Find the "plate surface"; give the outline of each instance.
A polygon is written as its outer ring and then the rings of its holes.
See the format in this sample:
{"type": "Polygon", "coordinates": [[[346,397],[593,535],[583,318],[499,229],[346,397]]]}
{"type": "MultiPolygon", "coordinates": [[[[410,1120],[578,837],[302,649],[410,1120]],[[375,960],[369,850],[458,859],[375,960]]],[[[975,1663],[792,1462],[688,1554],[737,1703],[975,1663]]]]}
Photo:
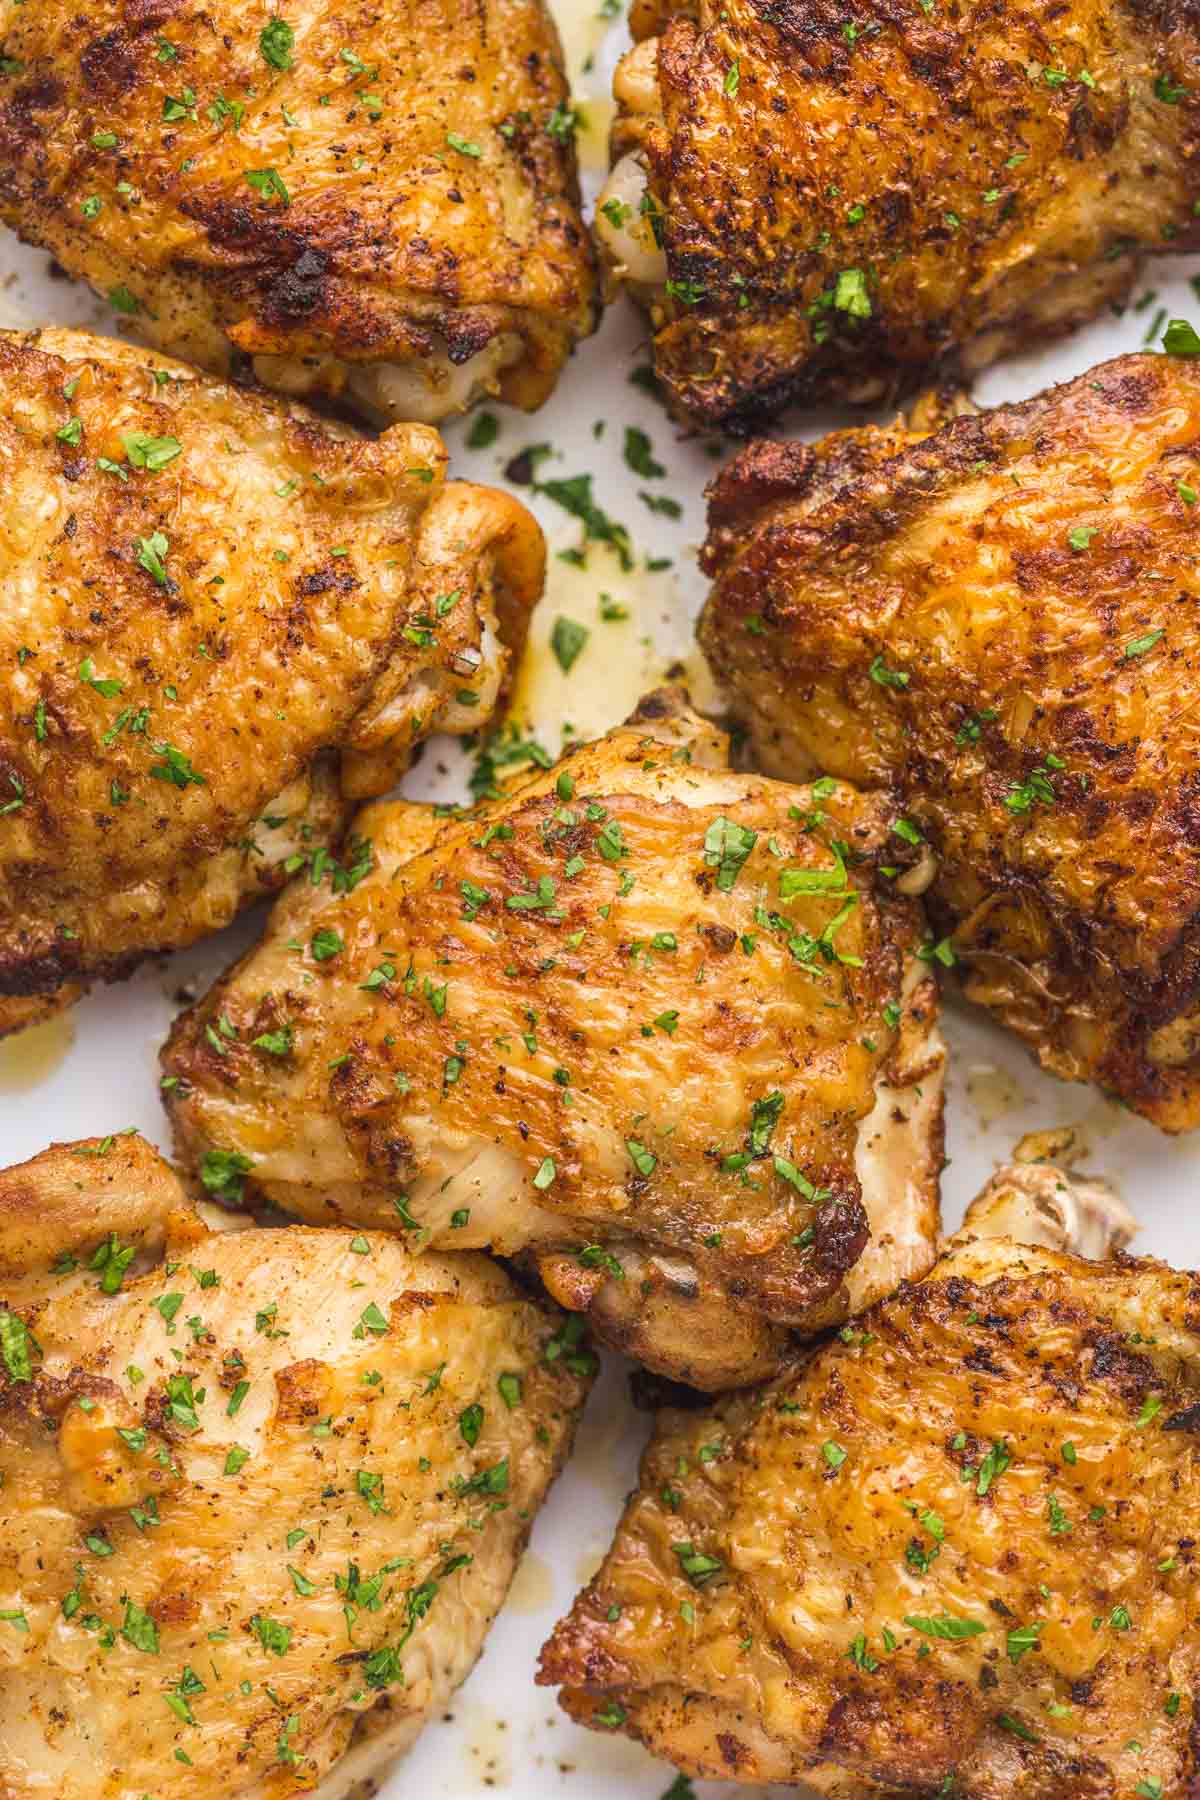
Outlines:
{"type": "MultiPolygon", "coordinates": [[[[648,361],[641,316],[622,302],[569,365],[556,397],[533,418],[497,407],[498,435],[486,449],[469,449],[470,419],[445,427],[454,473],[507,486],[503,470],[522,448],[549,446],[542,474],[592,475],[594,500],[630,532],[638,566],[627,575],[602,545],[591,545],[584,569],[551,557],[549,583],[517,694],[517,711],[549,750],[558,751],[565,726],[590,736],[622,718],[673,662],[686,661],[698,700],[708,693],[691,644],[691,623],[705,594],[694,556],[703,532],[702,490],[726,448],[701,438],[685,439],[630,375],[648,361]],[[549,632],[560,615],[587,627],[589,639],[566,681],[549,651],[549,632]],[[633,475],[622,454],[628,424],[646,432],[665,476],[649,480],[633,475]],[[642,494],[678,503],[680,518],[648,505],[642,494]],[[625,619],[602,619],[601,595],[629,614],[625,619]]],[[[532,1681],[537,1652],[552,1625],[599,1563],[646,1435],[647,1423],[628,1403],[626,1366],[610,1354],[583,1424],[575,1457],[538,1520],[529,1550],[479,1664],[444,1719],[435,1723],[378,1789],[384,1799],[469,1800],[499,1791],[523,1800],[660,1800],[674,1772],[626,1741],[579,1730],[532,1681]]],[[[1015,1041],[951,999],[944,1020],[951,1051],[943,1212],[949,1227],[1023,1131],[1072,1124],[1086,1149],[1082,1164],[1114,1177],[1143,1226],[1134,1247],[1188,1268],[1200,1264],[1200,1135],[1172,1142],[1086,1088],[1061,1084],[1042,1074],[1015,1041]]],[[[255,935],[261,920],[253,913],[216,938],[144,971],[124,986],[96,991],[70,1014],[0,1045],[0,1145],[6,1165],[32,1155],[50,1142],[135,1125],[166,1150],[169,1144],[157,1093],[156,1051],[182,998],[205,987],[255,935]]],[[[1004,363],[977,383],[974,396],[985,404],[1018,399],[1161,336],[1160,316],[1200,319],[1200,262],[1183,258],[1146,263],[1134,304],[1119,318],[1107,316],[1051,351],[1004,363]]],[[[560,0],[555,4],[584,120],[579,140],[590,193],[602,178],[610,71],[629,40],[624,24],[596,12],[601,0],[560,0]]],[[[113,315],[85,291],[51,272],[47,257],[0,238],[0,325],[75,324],[115,331],[113,315]]],[[[415,797],[460,798],[465,763],[457,747],[434,741],[404,787],[415,797]]],[[[547,500],[532,501],[555,552],[579,544],[579,527],[547,500]]],[[[840,421],[809,413],[791,431],[808,439],[840,421]]],[[[697,1782],[697,1800],[726,1800],[751,1790],[697,1782]]]]}

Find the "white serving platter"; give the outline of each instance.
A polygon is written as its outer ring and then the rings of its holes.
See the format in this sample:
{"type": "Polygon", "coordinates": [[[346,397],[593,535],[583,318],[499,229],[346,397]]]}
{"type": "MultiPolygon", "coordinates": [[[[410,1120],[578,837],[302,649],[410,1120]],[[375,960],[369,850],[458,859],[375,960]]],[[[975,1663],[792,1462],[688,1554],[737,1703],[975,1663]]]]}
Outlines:
{"type": "MultiPolygon", "coordinates": [[[[564,724],[590,736],[622,718],[672,664],[685,663],[698,700],[710,697],[691,642],[691,624],[705,593],[694,555],[703,534],[703,488],[729,447],[681,433],[629,375],[647,360],[643,322],[631,306],[620,302],[568,367],[555,398],[533,418],[495,407],[500,433],[487,449],[469,449],[470,419],[446,427],[454,473],[505,486],[504,465],[529,444],[552,447],[541,474],[592,475],[595,500],[627,527],[638,552],[636,572],[626,575],[602,546],[592,545],[582,570],[551,555],[549,583],[515,701],[518,713],[551,752],[560,748],[564,724]],[[590,636],[567,680],[549,650],[549,630],[560,615],[588,627],[590,636]],[[625,425],[644,429],[667,475],[650,481],[633,475],[622,457],[625,425]],[[640,489],[678,502],[678,521],[646,506],[640,489]],[[623,621],[601,619],[601,594],[629,613],[623,621]],[[648,573],[645,562],[670,558],[671,567],[648,573]]],[[[510,1596],[473,1674],[446,1713],[377,1787],[384,1800],[474,1800],[499,1793],[523,1800],[661,1800],[675,1773],[627,1741],[579,1730],[558,1710],[553,1693],[532,1685],[537,1653],[553,1624],[597,1566],[635,1472],[648,1421],[628,1403],[627,1365],[608,1354],[570,1465],[540,1516],[510,1596]]],[[[1082,1163],[1114,1177],[1143,1227],[1134,1247],[1190,1268],[1200,1264],[1200,1212],[1192,1199],[1200,1176],[1200,1135],[1172,1141],[1087,1089],[1043,1076],[1017,1042],[951,998],[944,1019],[951,1051],[943,1209],[948,1227],[1024,1131],[1072,1124],[1086,1151],[1082,1163]]],[[[253,912],[228,931],[113,988],[98,990],[66,1016],[0,1044],[0,1151],[4,1165],[30,1156],[49,1143],[133,1125],[170,1150],[157,1088],[156,1053],[183,995],[204,988],[258,932],[261,917],[253,912]]],[[[1044,352],[1004,363],[980,380],[974,394],[984,405],[1021,398],[1143,344],[1159,316],[1200,319],[1199,258],[1148,262],[1133,305],[1044,352]]],[[[593,196],[602,177],[611,69],[629,40],[624,23],[596,11],[605,0],[557,0],[557,14],[585,122],[580,137],[586,186],[593,196]]],[[[0,237],[0,325],[75,324],[115,331],[109,310],[5,234],[0,237]]],[[[435,741],[404,786],[414,797],[460,798],[463,763],[459,748],[435,741]]],[[[537,496],[531,501],[556,551],[579,543],[578,525],[537,496]]],[[[788,423],[794,435],[812,438],[839,420],[811,414],[788,423]]],[[[733,1800],[735,1785],[696,1783],[697,1800],[733,1800]]]]}

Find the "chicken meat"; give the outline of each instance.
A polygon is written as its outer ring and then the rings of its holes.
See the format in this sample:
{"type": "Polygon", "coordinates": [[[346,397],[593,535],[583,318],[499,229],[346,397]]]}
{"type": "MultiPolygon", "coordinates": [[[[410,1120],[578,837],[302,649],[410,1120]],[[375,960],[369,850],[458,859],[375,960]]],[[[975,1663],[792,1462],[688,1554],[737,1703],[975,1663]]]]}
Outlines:
{"type": "Polygon", "coordinates": [[[264,1199],[309,1220],[389,1226],[435,1246],[484,1246],[531,1263],[553,1295],[646,1365],[701,1387],[723,1387],[771,1373],[795,1331],[811,1334],[931,1264],[937,1232],[943,1054],[918,902],[874,891],[866,859],[881,838],[881,818],[849,787],[829,780],[804,789],[729,771],[726,739],[689,712],[677,693],[660,691],[628,723],[459,818],[397,801],[368,808],[354,828],[373,848],[373,872],[342,896],[298,880],[277,904],[264,940],[175,1025],[163,1057],[164,1088],[183,1158],[219,1199],[264,1199]]]}
{"type": "Polygon", "coordinates": [[[876,402],[936,370],[974,371],[1007,352],[1070,330],[1128,292],[1140,251],[1200,247],[1195,201],[1199,183],[1200,30],[1189,8],[1040,0],[1026,7],[878,0],[848,10],[793,0],[637,0],[630,15],[636,44],[617,71],[612,174],[597,209],[597,232],[608,264],[650,311],[655,369],[675,412],[700,424],[742,430],[793,402],[876,402]]]}
{"type": "Polygon", "coordinates": [[[540,1680],[561,1685],[568,1713],[601,1731],[626,1731],[692,1774],[756,1783],[802,1781],[843,1800],[898,1793],[922,1800],[1098,1800],[1098,1796],[1183,1800],[1200,1778],[1200,1625],[1194,1573],[1200,1518],[1200,1349],[1197,1276],[1117,1253],[1133,1223],[1102,1187],[1045,1166],[1000,1171],[925,1280],[905,1285],[771,1385],[696,1410],[663,1412],[607,1561],[543,1650],[540,1680]],[[1078,1226],[1103,1259],[1087,1260],[1069,1240],[1078,1226]]]}
{"type": "Polygon", "coordinates": [[[440,419],[490,392],[527,409],[546,399],[573,344],[595,324],[591,242],[581,219],[570,106],[556,31],[542,0],[397,0],[350,10],[323,0],[298,0],[276,14],[264,0],[221,0],[206,9],[169,0],[98,0],[84,9],[30,0],[5,20],[0,57],[0,219],[98,290],[151,343],[223,375],[252,369],[267,386],[361,410],[378,422],[440,419]]]}
{"type": "Polygon", "coordinates": [[[92,980],[122,977],[147,953],[193,942],[303,866],[311,879],[346,888],[364,875],[370,856],[355,840],[339,849],[351,804],[391,787],[429,732],[473,730],[491,714],[541,588],[545,548],[537,524],[519,503],[498,491],[444,480],[445,447],[428,426],[395,427],[370,443],[293,405],[239,391],[145,350],[75,332],[0,333],[0,433],[8,494],[0,529],[0,660],[8,670],[0,713],[0,1033],[73,1001],[92,980]]]}
{"type": "Polygon", "coordinates": [[[1200,695],[1200,581],[1193,547],[1200,478],[1200,363],[1182,357],[1138,355],[1121,358],[1026,402],[944,424],[926,437],[898,428],[837,433],[812,446],[761,443],[749,448],[714,483],[704,562],[715,583],[699,628],[706,654],[770,772],[800,781],[821,770],[892,797],[895,864],[918,864],[946,964],[957,959],[969,994],[1022,1036],[1051,1072],[1096,1083],[1168,1131],[1200,1124],[1200,787],[1194,743],[1200,695]]]}
{"type": "Polygon", "coordinates": [[[0,1789],[6,1800],[281,1799],[316,1789],[328,1800],[409,1743],[469,1671],[505,1593],[540,1503],[566,1454],[595,1358],[562,1338],[562,1318],[518,1291],[496,1265],[477,1255],[413,1257],[397,1236],[302,1228],[208,1231],[165,1162],[140,1138],[116,1136],[56,1147],[0,1176],[0,1789]]]}

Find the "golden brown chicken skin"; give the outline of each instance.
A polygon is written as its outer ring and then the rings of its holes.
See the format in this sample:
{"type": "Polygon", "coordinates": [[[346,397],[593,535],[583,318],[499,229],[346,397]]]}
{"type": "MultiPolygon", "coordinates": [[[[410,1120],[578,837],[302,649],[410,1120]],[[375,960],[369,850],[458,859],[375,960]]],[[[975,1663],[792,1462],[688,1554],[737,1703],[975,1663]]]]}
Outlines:
{"type": "Polygon", "coordinates": [[[593,327],[591,246],[580,216],[571,114],[557,35],[542,0],[390,0],[384,7],[303,0],[282,7],[232,0],[205,9],[182,0],[99,0],[85,9],[32,0],[5,20],[0,80],[0,218],[107,297],[151,343],[224,375],[250,363],[262,381],[291,393],[340,401],[381,421],[442,418],[487,392],[529,409],[546,398],[574,342],[593,327]]]}
{"type": "Polygon", "coordinates": [[[372,443],[271,398],[247,394],[147,351],[76,333],[0,334],[0,436],[4,473],[0,567],[0,1032],[73,1000],[90,981],[126,975],[145,954],[195,941],[303,866],[311,877],[342,887],[365,873],[364,852],[340,840],[352,803],[391,786],[430,731],[474,729],[491,711],[541,585],[544,550],[538,526],[520,505],[496,491],[444,481],[445,449],[428,426],[394,427],[372,443]]]}
{"type": "Polygon", "coordinates": [[[1200,1123],[1200,943],[1196,894],[1200,855],[1194,719],[1200,695],[1196,513],[1200,481],[1200,364],[1169,356],[1130,356],[1027,402],[949,424],[923,439],[890,431],[837,434],[812,447],[766,443],[747,450],[714,484],[704,563],[716,581],[699,629],[705,650],[770,772],[803,780],[819,768],[890,795],[902,834],[891,839],[897,865],[919,862],[944,961],[958,960],[968,993],[1024,1038],[1045,1067],[1066,1078],[1095,1082],[1168,1131],[1200,1123]]]}
{"type": "Polygon", "coordinates": [[[637,45],[617,72],[613,173],[596,215],[605,258],[650,310],[656,371],[676,412],[701,424],[744,429],[792,402],[875,401],[938,370],[976,370],[1009,350],[1071,330],[1129,289],[1140,249],[1193,249],[1200,241],[1194,203],[1200,193],[1200,31],[1189,7],[1042,1],[1024,5],[881,0],[849,9],[814,0],[705,0],[675,5],[641,2],[631,16],[637,45]]]}
{"type": "Polygon", "coordinates": [[[118,1800],[144,1794],[190,1800],[279,1800],[315,1789],[330,1800],[411,1741],[469,1671],[507,1588],[537,1510],[567,1451],[595,1358],[561,1343],[562,1318],[517,1291],[500,1269],[480,1256],[414,1258],[396,1236],[302,1229],[210,1232],[188,1203],[174,1174],[143,1140],[123,1135],[60,1146],[0,1175],[0,1785],[6,1800],[118,1800]]]}
{"type": "Polygon", "coordinates": [[[353,829],[373,846],[373,873],[342,897],[298,880],[277,905],[263,942],[176,1024],[163,1056],[166,1096],[183,1156],[220,1199],[265,1198],[302,1217],[401,1229],[436,1247],[483,1246],[531,1262],[552,1294],[649,1367],[713,1389],[770,1373],[795,1332],[812,1333],[930,1264],[936,1237],[943,1056],[918,904],[874,894],[868,857],[880,840],[879,817],[850,787],[828,782],[801,789],[728,770],[725,739],[662,692],[633,721],[458,820],[395,801],[368,808],[353,829]]]}
{"type": "Polygon", "coordinates": [[[848,1800],[883,1793],[974,1800],[1185,1799],[1200,1773],[1195,1716],[1200,1654],[1193,1560],[1200,1517],[1198,1278],[1149,1259],[1086,1260],[1070,1247],[1075,1226],[1099,1253],[1126,1240],[1131,1222],[1097,1185],[1045,1168],[1002,1170],[925,1280],[905,1285],[777,1382],[700,1410],[663,1413],[607,1561],[543,1651],[540,1680],[563,1685],[566,1710],[595,1729],[629,1732],[694,1776],[812,1785],[848,1800]]]}

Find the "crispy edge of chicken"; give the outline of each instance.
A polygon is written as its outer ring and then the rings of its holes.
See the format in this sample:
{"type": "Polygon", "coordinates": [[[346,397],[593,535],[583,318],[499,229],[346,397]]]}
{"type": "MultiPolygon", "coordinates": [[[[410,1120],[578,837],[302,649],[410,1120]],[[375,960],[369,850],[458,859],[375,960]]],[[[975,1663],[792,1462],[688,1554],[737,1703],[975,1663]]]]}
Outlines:
{"type": "Polygon", "coordinates": [[[1028,1163],[997,1172],[930,1274],[876,1306],[766,1389],[723,1397],[714,1407],[663,1412],[606,1563],[544,1648],[538,1680],[560,1686],[566,1711],[597,1730],[624,1730],[692,1775],[757,1783],[802,1781],[847,1800],[878,1794],[961,1794],[964,1800],[1073,1800],[1152,1789],[1182,1796],[1198,1771],[1193,1710],[1199,1692],[1192,1569],[1197,1501],[1197,1277],[1120,1253],[1135,1224],[1103,1183],[1028,1163]],[[1076,1254],[1076,1233],[1104,1260],[1076,1254]]]}
{"type": "Polygon", "coordinates": [[[634,6],[634,45],[615,73],[614,169],[597,205],[596,232],[611,280],[622,279],[650,314],[656,372],[676,415],[743,433],[793,403],[876,403],[931,376],[969,374],[1009,352],[1070,331],[1126,294],[1136,273],[1138,247],[1192,249],[1200,243],[1195,207],[1200,36],[1189,8],[1036,4],[990,8],[973,0],[951,11],[873,1],[849,18],[817,0],[767,7],[758,0],[634,6]]]}
{"type": "Polygon", "coordinates": [[[396,0],[355,14],[321,0],[296,0],[282,20],[257,0],[226,0],[209,12],[171,1],[98,0],[85,12],[32,0],[5,26],[0,84],[0,218],[113,301],[147,340],[225,376],[251,363],[260,380],[293,395],[339,402],[380,422],[442,419],[488,393],[530,410],[547,398],[571,349],[597,322],[592,244],[582,221],[569,101],[557,31],[541,0],[396,0]]]}
{"type": "Polygon", "coordinates": [[[704,565],[714,583],[698,629],[704,651],[768,771],[802,780],[819,768],[888,795],[926,841],[897,855],[900,864],[919,854],[934,928],[950,935],[969,995],[1022,1037],[1047,1069],[1065,1078],[1093,1081],[1169,1132],[1192,1128],[1200,1117],[1200,938],[1195,900],[1200,832],[1192,737],[1200,654],[1191,614],[1196,587],[1190,501],[1200,464],[1200,373],[1182,358],[1134,354],[1024,402],[938,425],[939,408],[911,427],[832,434],[818,443],[751,445],[712,484],[704,565]]]}
{"type": "Polygon", "coordinates": [[[671,691],[649,695],[631,721],[461,819],[441,821],[427,808],[387,801],[360,816],[354,830],[374,843],[374,871],[336,901],[299,880],[278,903],[263,941],[176,1023],[163,1053],[164,1095],[183,1160],[223,1200],[263,1199],[317,1222],[333,1218],[410,1231],[436,1246],[484,1246],[531,1262],[554,1296],[643,1364],[703,1388],[724,1387],[770,1374],[794,1337],[835,1323],[932,1261],[937,1237],[944,1058],[918,903],[872,886],[868,857],[882,844],[882,817],[849,788],[797,789],[728,770],[726,740],[671,691]],[[775,912],[772,894],[784,865],[802,891],[775,912]],[[846,862],[828,844],[846,839],[846,862]]]}
{"type": "Polygon", "coordinates": [[[109,1800],[133,1792],[278,1800],[314,1789],[329,1800],[409,1743],[468,1673],[511,1580],[538,1507],[565,1457],[596,1359],[581,1349],[561,1355],[560,1316],[524,1294],[480,1255],[413,1257],[396,1236],[301,1228],[208,1231],[168,1167],[141,1138],[123,1135],[57,1146],[0,1175],[0,1788],[6,1799],[109,1800]]]}
{"type": "Polygon", "coordinates": [[[275,397],[241,391],[148,350],[78,332],[0,333],[0,431],[8,502],[0,513],[0,662],[7,673],[0,708],[0,1031],[15,1030],[76,999],[92,981],[124,977],[148,953],[181,946],[225,925],[243,905],[280,886],[298,862],[334,881],[352,879],[357,851],[337,851],[351,805],[394,784],[429,731],[475,731],[497,708],[544,578],[544,539],[530,513],[500,491],[445,480],[445,447],[429,426],[396,426],[373,442],[275,397]]]}

